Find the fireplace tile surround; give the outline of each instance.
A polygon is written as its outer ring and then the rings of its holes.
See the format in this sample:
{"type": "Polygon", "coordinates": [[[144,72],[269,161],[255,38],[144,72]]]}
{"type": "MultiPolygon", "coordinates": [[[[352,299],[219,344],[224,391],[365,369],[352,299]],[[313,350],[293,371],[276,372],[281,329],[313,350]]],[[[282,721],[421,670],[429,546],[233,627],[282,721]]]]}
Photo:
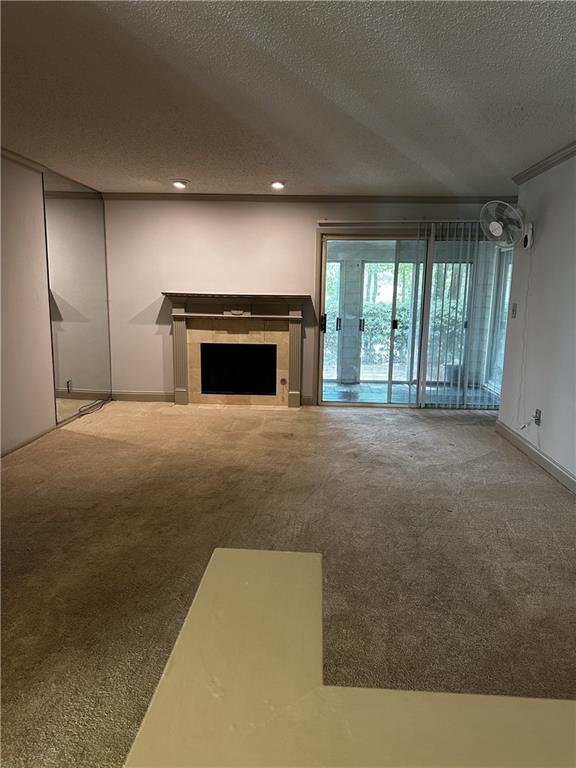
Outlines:
{"type": "Polygon", "coordinates": [[[182,406],[189,403],[267,405],[297,407],[301,404],[302,332],[302,316],[304,303],[310,300],[309,295],[205,294],[177,292],[162,292],[172,303],[174,361],[174,402],[182,406]],[[206,394],[201,392],[200,343],[276,344],[277,348],[276,395],[206,394]]]}
{"type": "Polygon", "coordinates": [[[289,349],[289,329],[288,320],[234,319],[206,318],[191,322],[191,327],[187,327],[188,363],[188,388],[189,402],[196,403],[271,405],[288,405],[289,349]],[[277,344],[276,395],[245,395],[205,394],[201,393],[200,382],[201,369],[200,362],[200,347],[202,343],[229,343],[248,344],[262,343],[277,344]]]}

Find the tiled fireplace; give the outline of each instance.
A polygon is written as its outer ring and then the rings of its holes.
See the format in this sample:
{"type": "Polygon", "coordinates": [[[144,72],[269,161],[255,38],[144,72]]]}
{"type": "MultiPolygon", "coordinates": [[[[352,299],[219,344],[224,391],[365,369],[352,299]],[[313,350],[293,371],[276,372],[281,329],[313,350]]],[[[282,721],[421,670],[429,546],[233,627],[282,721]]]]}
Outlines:
{"type": "Polygon", "coordinates": [[[172,303],[174,354],[174,398],[176,404],[201,403],[299,406],[301,401],[302,317],[303,305],[310,297],[299,295],[242,295],[163,292],[172,303]],[[225,345],[220,349],[214,349],[213,345],[225,345]],[[266,345],[260,351],[257,345],[266,345]]]}

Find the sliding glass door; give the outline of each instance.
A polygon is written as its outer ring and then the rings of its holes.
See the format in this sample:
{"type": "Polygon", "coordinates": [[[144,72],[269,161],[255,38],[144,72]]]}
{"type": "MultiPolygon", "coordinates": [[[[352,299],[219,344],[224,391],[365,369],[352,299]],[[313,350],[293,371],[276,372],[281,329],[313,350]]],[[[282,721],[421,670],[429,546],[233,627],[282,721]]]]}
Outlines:
{"type": "Polygon", "coordinates": [[[424,260],[426,251],[426,241],[382,239],[333,239],[326,243],[324,311],[322,320],[323,332],[323,359],[322,400],[328,402],[391,404],[416,404],[417,382],[424,260]]]}
{"type": "Polygon", "coordinates": [[[323,288],[320,401],[326,403],[389,404],[452,408],[498,407],[508,309],[511,269],[511,250],[505,251],[482,239],[478,222],[421,224],[414,237],[387,238],[335,237],[325,239],[323,252],[323,288]]]}

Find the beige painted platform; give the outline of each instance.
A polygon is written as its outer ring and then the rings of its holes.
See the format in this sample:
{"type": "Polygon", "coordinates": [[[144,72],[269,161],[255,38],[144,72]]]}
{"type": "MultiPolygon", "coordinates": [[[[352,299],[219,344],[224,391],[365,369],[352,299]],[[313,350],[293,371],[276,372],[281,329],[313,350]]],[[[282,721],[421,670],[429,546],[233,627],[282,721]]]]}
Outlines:
{"type": "Polygon", "coordinates": [[[322,685],[321,586],[321,557],[315,554],[216,549],[127,760],[128,768],[204,766],[299,766],[461,768],[573,768],[576,764],[576,702],[468,695],[328,687],[322,685]]]}

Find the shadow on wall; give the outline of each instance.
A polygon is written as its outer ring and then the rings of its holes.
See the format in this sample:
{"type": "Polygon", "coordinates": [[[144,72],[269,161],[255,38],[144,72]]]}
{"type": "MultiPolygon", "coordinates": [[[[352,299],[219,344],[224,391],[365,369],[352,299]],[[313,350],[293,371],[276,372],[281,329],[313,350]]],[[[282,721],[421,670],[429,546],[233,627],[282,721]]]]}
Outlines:
{"type": "MultiPolygon", "coordinates": [[[[159,297],[131,319],[128,323],[138,325],[145,325],[166,326],[171,327],[171,302],[165,297],[159,297]]],[[[156,333],[165,333],[165,330],[158,328],[156,333]]]]}
{"type": "Polygon", "coordinates": [[[68,302],[51,289],[49,293],[50,311],[52,322],[90,323],[92,321],[80,312],[68,302]]]}
{"type": "Polygon", "coordinates": [[[309,332],[312,336],[318,323],[318,318],[312,300],[305,302],[303,306],[302,334],[304,339],[308,338],[309,332]]]}

